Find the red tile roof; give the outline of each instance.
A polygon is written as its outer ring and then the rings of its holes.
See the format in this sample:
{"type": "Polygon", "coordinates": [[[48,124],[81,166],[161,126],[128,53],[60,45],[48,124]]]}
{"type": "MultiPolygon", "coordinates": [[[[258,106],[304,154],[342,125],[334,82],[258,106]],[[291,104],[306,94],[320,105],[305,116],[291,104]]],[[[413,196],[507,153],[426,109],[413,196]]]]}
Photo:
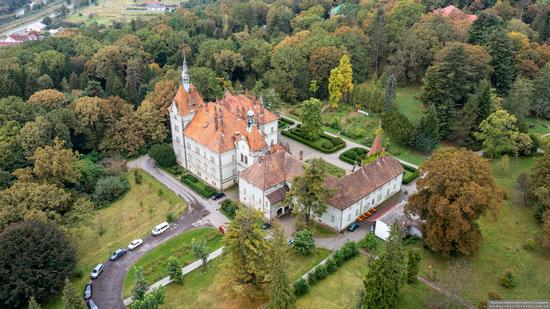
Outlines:
{"type": "Polygon", "coordinates": [[[239,177],[254,185],[254,186],[264,190],[274,186],[284,181],[292,182],[293,178],[302,174],[304,170],[303,167],[304,163],[287,152],[280,146],[278,147],[273,147],[271,154],[263,158],[251,166],[240,173],[239,177]]]}
{"type": "Polygon", "coordinates": [[[376,136],[372,146],[369,151],[368,154],[369,157],[376,154],[384,151],[384,149],[381,142],[381,138],[380,134],[376,135],[376,136]]]}
{"type": "Polygon", "coordinates": [[[447,7],[434,10],[434,13],[445,17],[448,17],[455,20],[467,20],[471,22],[472,22],[478,19],[478,16],[473,14],[466,14],[459,9],[452,5],[447,6],[447,7]]]}
{"type": "MultiPolygon", "coordinates": [[[[277,120],[277,116],[264,108],[259,102],[242,95],[236,95],[226,92],[224,98],[215,102],[204,104],[200,104],[192,120],[186,127],[184,131],[185,136],[190,138],[200,144],[217,153],[222,153],[233,149],[237,140],[244,138],[253,152],[268,148],[263,134],[259,129],[257,125],[252,126],[251,131],[247,130],[247,114],[249,110],[255,111],[255,124],[263,124],[277,120]]],[[[185,105],[184,101],[188,96],[183,95],[180,105],[183,109],[187,106],[189,111],[191,111],[190,105],[185,105]]]]}
{"type": "Polygon", "coordinates": [[[326,182],[327,187],[334,189],[334,193],[329,199],[329,204],[339,209],[346,209],[372,192],[381,187],[386,183],[404,172],[403,168],[398,160],[392,157],[384,156],[369,164],[362,167],[353,173],[339,178],[332,176],[328,176],[326,182]]]}
{"type": "Polygon", "coordinates": [[[189,114],[195,111],[204,105],[204,102],[202,97],[196,88],[192,85],[190,85],[189,93],[186,92],[181,84],[174,98],[174,103],[175,101],[178,111],[178,115],[183,116],[189,114]]]}

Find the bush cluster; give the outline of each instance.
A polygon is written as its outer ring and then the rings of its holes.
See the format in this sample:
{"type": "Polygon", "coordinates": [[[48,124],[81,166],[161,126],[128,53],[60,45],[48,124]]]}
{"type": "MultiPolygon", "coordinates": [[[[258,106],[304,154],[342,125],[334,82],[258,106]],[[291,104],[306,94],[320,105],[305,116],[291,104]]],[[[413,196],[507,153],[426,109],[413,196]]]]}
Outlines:
{"type": "Polygon", "coordinates": [[[420,175],[418,170],[410,166],[403,164],[402,165],[405,170],[405,173],[403,177],[402,183],[404,184],[408,184],[415,180],[420,175]]]}
{"type": "Polygon", "coordinates": [[[355,242],[351,241],[347,241],[339,250],[335,251],[333,255],[327,259],[325,263],[316,267],[307,274],[307,281],[302,278],[298,279],[293,285],[295,295],[300,296],[308,293],[309,287],[324,279],[329,275],[335,272],[343,264],[357,255],[359,251],[355,242]]]}
{"type": "Polygon", "coordinates": [[[101,178],[97,181],[93,196],[93,199],[97,206],[98,207],[104,207],[109,203],[114,201],[128,191],[130,187],[128,180],[124,177],[118,176],[108,176],[101,178]]]}
{"type": "Polygon", "coordinates": [[[367,157],[368,151],[366,148],[356,147],[348,150],[347,150],[341,154],[339,158],[341,160],[350,164],[353,164],[359,160],[360,161],[364,160],[367,157]]]}
{"type": "Polygon", "coordinates": [[[204,183],[191,174],[186,174],[181,177],[181,182],[183,183],[202,196],[206,198],[209,198],[213,196],[217,191],[213,188],[204,183]]]}
{"type": "Polygon", "coordinates": [[[280,133],[302,143],[307,145],[324,153],[332,153],[336,151],[345,147],[345,141],[339,137],[330,136],[324,133],[319,134],[319,137],[315,140],[311,140],[306,138],[301,128],[299,127],[289,130],[285,130],[280,133]]]}
{"type": "Polygon", "coordinates": [[[231,219],[233,219],[235,216],[237,210],[237,206],[235,202],[229,199],[225,199],[227,200],[222,201],[221,206],[221,210],[225,215],[231,219]]]}
{"type": "Polygon", "coordinates": [[[154,159],[156,163],[163,167],[168,167],[172,166],[176,164],[176,158],[173,149],[170,145],[166,144],[154,144],[150,149],[148,153],[149,156],[154,159]]]}
{"type": "Polygon", "coordinates": [[[342,135],[352,139],[362,139],[366,136],[367,132],[362,128],[357,127],[353,127],[353,128],[341,130],[340,133],[342,135]]]}

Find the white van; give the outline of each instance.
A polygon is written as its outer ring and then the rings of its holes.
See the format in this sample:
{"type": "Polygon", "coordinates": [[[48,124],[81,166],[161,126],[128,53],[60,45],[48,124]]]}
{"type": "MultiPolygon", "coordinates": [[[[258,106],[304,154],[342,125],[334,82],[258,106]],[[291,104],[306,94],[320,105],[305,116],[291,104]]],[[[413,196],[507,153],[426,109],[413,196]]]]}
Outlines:
{"type": "Polygon", "coordinates": [[[167,222],[163,222],[163,223],[157,225],[152,231],[152,235],[155,236],[159,235],[164,232],[169,228],[169,224],[167,222]]]}

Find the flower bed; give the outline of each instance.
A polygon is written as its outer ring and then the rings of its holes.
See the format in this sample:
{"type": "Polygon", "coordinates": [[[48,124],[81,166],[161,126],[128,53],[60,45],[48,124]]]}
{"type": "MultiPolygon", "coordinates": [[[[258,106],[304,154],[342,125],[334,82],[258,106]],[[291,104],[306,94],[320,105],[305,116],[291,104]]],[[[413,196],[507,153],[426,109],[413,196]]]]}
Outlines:
{"type": "Polygon", "coordinates": [[[291,130],[286,130],[282,131],[282,134],[302,143],[307,145],[324,153],[333,153],[345,147],[345,143],[343,139],[325,134],[324,132],[320,134],[318,138],[314,140],[310,140],[304,136],[304,133],[300,127],[297,127],[291,130]]]}
{"type": "Polygon", "coordinates": [[[181,182],[183,183],[202,196],[206,198],[209,198],[213,196],[217,191],[203,182],[198,179],[194,176],[190,174],[186,174],[181,177],[181,182]]]}

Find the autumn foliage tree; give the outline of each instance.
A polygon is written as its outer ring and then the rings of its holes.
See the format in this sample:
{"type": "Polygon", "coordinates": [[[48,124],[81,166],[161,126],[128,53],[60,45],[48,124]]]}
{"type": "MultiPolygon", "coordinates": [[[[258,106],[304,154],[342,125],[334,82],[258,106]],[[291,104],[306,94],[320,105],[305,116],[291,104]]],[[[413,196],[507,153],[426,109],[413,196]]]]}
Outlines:
{"type": "Polygon", "coordinates": [[[446,256],[453,254],[472,255],[479,247],[482,236],[477,221],[480,216],[490,212],[496,217],[503,201],[503,191],[496,184],[490,173],[490,168],[488,162],[473,152],[463,149],[446,148],[435,152],[420,168],[420,173],[426,176],[418,180],[417,187],[422,189],[410,197],[409,202],[406,207],[407,212],[418,214],[424,220],[423,235],[426,245],[433,251],[446,256]]]}
{"type": "Polygon", "coordinates": [[[353,88],[353,74],[349,56],[347,55],[343,55],[338,66],[331,70],[329,81],[329,98],[330,104],[332,108],[336,108],[343,97],[348,99],[345,100],[349,102],[349,97],[353,88]]]}

